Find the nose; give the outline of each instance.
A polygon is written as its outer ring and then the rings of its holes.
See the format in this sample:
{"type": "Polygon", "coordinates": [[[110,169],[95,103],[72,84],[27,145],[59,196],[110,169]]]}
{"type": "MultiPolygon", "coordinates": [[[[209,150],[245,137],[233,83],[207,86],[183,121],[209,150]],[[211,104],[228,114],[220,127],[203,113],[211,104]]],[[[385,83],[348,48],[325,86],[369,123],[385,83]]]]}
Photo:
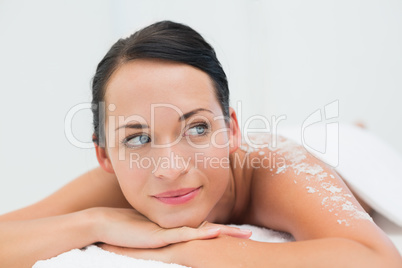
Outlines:
{"type": "Polygon", "coordinates": [[[188,167],[187,167],[183,157],[175,153],[171,146],[164,148],[159,148],[156,150],[160,150],[160,154],[156,157],[160,158],[155,161],[156,165],[154,169],[153,173],[156,178],[163,179],[174,180],[184,174],[188,173],[188,167]]]}

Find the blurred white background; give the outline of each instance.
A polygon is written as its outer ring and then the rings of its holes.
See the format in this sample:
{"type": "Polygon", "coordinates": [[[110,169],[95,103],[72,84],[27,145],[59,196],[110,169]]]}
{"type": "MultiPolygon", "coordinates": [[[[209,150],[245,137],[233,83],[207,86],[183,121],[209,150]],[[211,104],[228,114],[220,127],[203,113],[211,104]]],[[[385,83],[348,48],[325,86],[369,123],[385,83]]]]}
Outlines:
{"type": "MultiPolygon", "coordinates": [[[[339,101],[339,122],[350,123],[361,121],[374,133],[402,153],[402,107],[402,0],[274,0],[258,1],[254,0],[222,1],[151,0],[121,1],[112,0],[72,1],[56,1],[52,0],[24,1],[0,0],[0,169],[0,214],[32,203],[48,195],[74,178],[97,165],[94,149],[81,149],[74,146],[65,137],[64,120],[67,113],[74,105],[91,101],[90,82],[97,64],[114,42],[153,22],[168,19],[187,24],[197,30],[214,46],[228,76],[231,93],[231,104],[239,113],[238,100],[242,106],[241,116],[243,124],[251,115],[259,114],[267,117],[285,115],[287,119],[279,125],[301,125],[310,114],[335,100],[339,101]]],[[[91,112],[87,110],[76,114],[72,125],[75,138],[90,143],[92,130],[91,112]]]]}

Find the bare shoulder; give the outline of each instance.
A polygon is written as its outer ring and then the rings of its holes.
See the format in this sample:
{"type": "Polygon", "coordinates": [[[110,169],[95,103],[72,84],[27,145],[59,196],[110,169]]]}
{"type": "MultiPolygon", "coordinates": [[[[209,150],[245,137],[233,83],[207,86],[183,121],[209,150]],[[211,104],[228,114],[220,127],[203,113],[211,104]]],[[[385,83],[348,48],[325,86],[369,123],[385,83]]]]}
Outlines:
{"type": "Polygon", "coordinates": [[[81,210],[93,207],[130,207],[121,191],[116,178],[114,174],[109,174],[98,167],[83,174],[75,179],[51,195],[32,205],[0,216],[0,221],[19,220],[25,220],[53,216],[70,213],[81,210]]]}
{"type": "Polygon", "coordinates": [[[278,137],[276,147],[264,147],[252,153],[254,157],[258,158],[261,164],[254,169],[251,185],[250,219],[252,224],[263,226],[274,229],[289,232],[298,240],[313,239],[327,237],[343,237],[363,241],[382,235],[378,228],[372,221],[370,217],[363,209],[337,173],[330,167],[306,151],[303,147],[292,141],[282,137],[278,137]]]}

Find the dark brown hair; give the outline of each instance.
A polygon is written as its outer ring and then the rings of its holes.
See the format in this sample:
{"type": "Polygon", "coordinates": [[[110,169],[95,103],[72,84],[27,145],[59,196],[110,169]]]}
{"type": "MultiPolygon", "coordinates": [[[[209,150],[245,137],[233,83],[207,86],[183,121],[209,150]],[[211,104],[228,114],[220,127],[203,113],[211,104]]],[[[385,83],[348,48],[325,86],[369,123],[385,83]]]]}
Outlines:
{"type": "Polygon", "coordinates": [[[100,104],[104,102],[105,92],[107,83],[113,73],[120,65],[132,60],[139,59],[159,59],[172,61],[187,64],[197,68],[207,73],[212,80],[216,90],[216,96],[221,106],[226,123],[229,123],[229,93],[226,75],[220,63],[217,58],[214,50],[204,39],[200,34],[188,26],[182,24],[169,21],[162,21],[153,24],[138,31],[127,38],[118,40],[110,49],[98,65],[92,81],[92,105],[94,132],[93,140],[102,147],[104,146],[104,127],[100,104]]]}

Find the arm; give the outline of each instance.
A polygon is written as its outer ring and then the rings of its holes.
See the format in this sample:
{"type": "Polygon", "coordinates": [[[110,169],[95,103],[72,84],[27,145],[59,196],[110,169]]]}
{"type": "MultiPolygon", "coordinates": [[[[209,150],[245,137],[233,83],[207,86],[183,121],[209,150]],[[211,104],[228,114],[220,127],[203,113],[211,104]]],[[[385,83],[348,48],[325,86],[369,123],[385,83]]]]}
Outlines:
{"type": "Polygon", "coordinates": [[[171,246],[167,261],[177,263],[195,268],[200,267],[267,267],[309,267],[363,267],[367,268],[374,267],[385,267],[394,268],[401,267],[401,260],[397,258],[393,252],[382,251],[380,255],[376,251],[350,239],[338,238],[329,238],[283,243],[272,243],[260,242],[224,236],[218,238],[209,240],[196,240],[176,245],[171,246]]]}
{"type": "Polygon", "coordinates": [[[113,207],[130,207],[125,199],[114,176],[105,172],[99,167],[82,175],[48,197],[32,205],[0,216],[0,267],[31,267],[36,260],[46,259],[74,248],[80,248],[95,242],[95,239],[90,231],[94,219],[85,209],[98,206],[113,207]]]}
{"type": "Polygon", "coordinates": [[[183,228],[163,229],[131,208],[117,208],[129,206],[113,177],[98,168],[83,175],[45,199],[31,206],[0,216],[0,267],[31,267],[38,260],[46,259],[75,248],[81,248],[96,242],[101,242],[120,246],[142,248],[155,248],[192,239],[203,239],[215,237],[221,233],[246,237],[250,235],[242,233],[236,228],[222,227],[206,224],[197,229],[191,228],[183,228]]]}
{"type": "MultiPolygon", "coordinates": [[[[31,267],[36,261],[50,258],[75,248],[81,248],[96,242],[102,242],[113,245],[134,248],[156,248],[193,239],[206,239],[218,236],[222,230],[213,226],[207,225],[197,229],[185,227],[181,228],[163,229],[132,209],[104,208],[93,208],[64,215],[21,221],[6,221],[0,223],[0,267],[31,267]]],[[[251,234],[244,235],[236,228],[226,228],[222,233],[247,237],[251,234]]]]}
{"type": "Polygon", "coordinates": [[[102,168],[98,167],[78,177],[51,195],[40,201],[32,205],[0,216],[0,222],[4,221],[36,219],[41,218],[71,213],[93,207],[109,207],[132,208],[126,200],[119,186],[115,175],[105,172],[102,168]]]}
{"type": "Polygon", "coordinates": [[[47,259],[74,248],[81,248],[95,242],[95,238],[91,227],[93,218],[88,216],[87,212],[77,212],[68,214],[38,219],[19,221],[6,221],[0,222],[0,267],[31,267],[38,260],[47,259]]]}
{"type": "Polygon", "coordinates": [[[235,267],[252,268],[279,267],[283,268],[290,267],[305,267],[309,268],[316,267],[349,267],[380,268],[384,267],[391,268],[398,268],[402,267],[402,261],[398,253],[393,250],[393,246],[389,244],[384,248],[370,248],[358,242],[348,239],[335,237],[284,243],[273,243],[261,242],[222,235],[216,238],[207,240],[196,240],[170,245],[166,247],[155,249],[137,249],[116,247],[108,245],[100,246],[104,249],[119,254],[141,259],[156,260],[162,261],[168,263],[175,263],[195,268],[200,267],[204,268],[213,267],[235,267]]]}

